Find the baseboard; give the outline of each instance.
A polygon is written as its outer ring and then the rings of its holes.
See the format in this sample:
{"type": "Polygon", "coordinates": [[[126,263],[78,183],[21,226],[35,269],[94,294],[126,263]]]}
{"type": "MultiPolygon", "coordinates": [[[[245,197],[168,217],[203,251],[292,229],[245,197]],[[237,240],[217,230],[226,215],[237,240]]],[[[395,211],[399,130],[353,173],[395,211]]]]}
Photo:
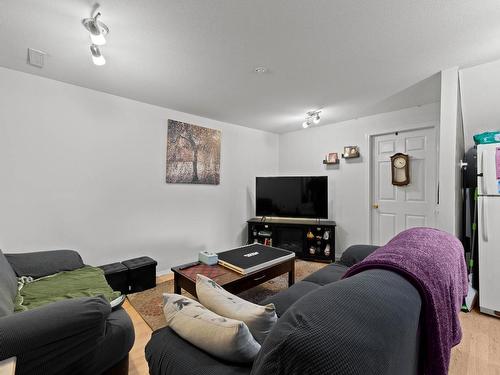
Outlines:
{"type": "Polygon", "coordinates": [[[156,275],[157,277],[169,275],[173,275],[173,272],[169,269],[167,270],[161,270],[156,272],[156,275]]]}

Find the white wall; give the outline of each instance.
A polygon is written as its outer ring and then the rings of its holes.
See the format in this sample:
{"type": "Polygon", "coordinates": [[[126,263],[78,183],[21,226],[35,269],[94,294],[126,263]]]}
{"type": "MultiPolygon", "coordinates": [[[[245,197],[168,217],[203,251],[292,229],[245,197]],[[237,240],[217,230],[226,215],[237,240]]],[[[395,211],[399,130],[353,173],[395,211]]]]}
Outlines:
{"type": "Polygon", "coordinates": [[[439,136],[439,202],[437,227],[454,235],[459,236],[461,231],[461,221],[462,201],[460,160],[464,155],[463,136],[458,74],[458,67],[445,70],[441,72],[440,129],[439,136]]]}
{"type": "Polygon", "coordinates": [[[473,67],[460,70],[460,86],[463,118],[465,133],[465,146],[467,150],[474,145],[472,135],[492,130],[500,131],[500,60],[489,63],[480,65],[473,67]]]}
{"type": "Polygon", "coordinates": [[[240,244],[246,237],[246,220],[254,214],[253,195],[255,176],[276,174],[278,165],[278,135],[198,117],[27,74],[0,68],[0,247],[7,252],[30,251],[63,248],[78,249],[87,263],[96,265],[148,254],[159,261],[159,270],[168,270],[170,266],[196,259],[199,251],[204,249],[219,250],[240,244]],[[167,123],[169,118],[222,130],[221,182],[219,186],[164,183],[167,123]]]}
{"type": "Polygon", "coordinates": [[[439,102],[428,105],[401,110],[324,126],[316,127],[280,135],[279,164],[280,175],[329,175],[329,217],[337,222],[336,240],[336,252],[337,256],[347,247],[352,244],[369,242],[369,219],[368,215],[370,202],[368,191],[369,175],[369,135],[387,133],[427,126],[437,126],[439,119],[439,102]],[[343,147],[349,145],[359,145],[361,158],[347,161],[343,159],[338,166],[326,166],[321,163],[327,152],[342,152],[343,147]]]}

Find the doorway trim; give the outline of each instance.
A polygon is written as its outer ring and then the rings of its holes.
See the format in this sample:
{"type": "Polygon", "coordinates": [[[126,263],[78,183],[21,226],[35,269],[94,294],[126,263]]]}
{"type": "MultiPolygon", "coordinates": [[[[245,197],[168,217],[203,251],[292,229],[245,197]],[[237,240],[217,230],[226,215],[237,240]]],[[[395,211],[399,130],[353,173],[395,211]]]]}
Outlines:
{"type": "MultiPolygon", "coordinates": [[[[437,177],[439,176],[439,120],[433,120],[420,123],[411,124],[406,127],[403,125],[397,128],[381,132],[365,133],[365,140],[368,146],[367,157],[366,177],[368,182],[365,190],[368,197],[368,203],[365,211],[368,218],[368,226],[367,243],[371,245],[373,244],[372,232],[373,222],[372,212],[373,198],[373,172],[372,164],[373,138],[377,136],[391,134],[397,132],[404,132],[425,129],[433,128],[436,133],[436,163],[437,177]]],[[[438,193],[439,179],[437,178],[436,183],[436,190],[438,193]]],[[[436,199],[437,204],[437,196],[436,199]]]]}

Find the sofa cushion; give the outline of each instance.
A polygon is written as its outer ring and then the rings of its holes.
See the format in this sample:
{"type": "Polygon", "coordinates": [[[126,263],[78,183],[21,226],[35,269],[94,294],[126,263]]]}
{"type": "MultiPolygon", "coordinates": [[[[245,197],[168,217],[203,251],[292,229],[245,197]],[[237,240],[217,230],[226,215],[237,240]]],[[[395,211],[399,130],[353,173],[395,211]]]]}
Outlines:
{"type": "Polygon", "coordinates": [[[340,280],[343,275],[347,270],[349,268],[341,264],[333,263],[319,270],[304,278],[304,281],[308,281],[322,286],[336,281],[340,280]]]}
{"type": "Polygon", "coordinates": [[[18,276],[30,276],[34,278],[38,278],[64,271],[70,271],[84,266],[82,259],[76,250],[55,250],[51,251],[43,251],[28,253],[5,254],[13,269],[18,276]]]}
{"type": "Polygon", "coordinates": [[[17,293],[17,279],[15,274],[13,270],[2,251],[0,249],[0,317],[6,316],[12,314],[14,310],[14,299],[17,293]]]}
{"type": "Polygon", "coordinates": [[[217,314],[229,318],[242,321],[247,325],[254,338],[261,344],[264,340],[277,321],[277,318],[275,306],[271,303],[263,306],[252,303],[232,294],[224,289],[208,277],[198,274],[196,278],[196,293],[199,301],[206,307],[217,314]]]}
{"type": "Polygon", "coordinates": [[[102,295],[110,302],[119,296],[120,292],[113,291],[106,281],[103,271],[99,268],[88,266],[71,271],[66,271],[31,281],[21,278],[19,291],[15,311],[23,311],[33,309],[54,302],[71,298],[98,296],[102,295]]]}
{"type": "Polygon", "coordinates": [[[379,246],[369,245],[352,245],[345,250],[342,255],[339,263],[345,266],[350,267],[357,263],[361,261],[369,255],[374,251],[379,248],[379,246]]]}
{"type": "Polygon", "coordinates": [[[249,364],[236,364],[218,359],[192,345],[180,337],[170,327],[165,327],[152,333],[151,339],[147,344],[145,350],[145,354],[149,367],[149,374],[154,375],[246,375],[250,374],[251,368],[249,364]]]}
{"type": "Polygon", "coordinates": [[[292,305],[299,299],[305,295],[321,287],[315,283],[306,281],[302,281],[293,285],[289,288],[283,291],[264,300],[262,304],[274,303],[278,317],[282,316],[288,308],[292,305]]]}
{"type": "Polygon", "coordinates": [[[381,375],[404,374],[417,374],[419,339],[418,329],[421,306],[421,301],[418,291],[400,275],[390,271],[377,269],[363,272],[347,279],[328,284],[306,295],[289,308],[280,319],[262,346],[261,350],[254,363],[252,371],[252,375],[357,374],[374,374],[381,375]]]}
{"type": "Polygon", "coordinates": [[[181,295],[173,294],[164,294],[164,312],[167,324],[171,328],[180,336],[187,341],[201,349],[215,356],[224,360],[236,363],[249,363],[254,359],[260,349],[260,344],[258,344],[252,336],[247,326],[241,321],[223,317],[209,310],[198,302],[181,295]]]}

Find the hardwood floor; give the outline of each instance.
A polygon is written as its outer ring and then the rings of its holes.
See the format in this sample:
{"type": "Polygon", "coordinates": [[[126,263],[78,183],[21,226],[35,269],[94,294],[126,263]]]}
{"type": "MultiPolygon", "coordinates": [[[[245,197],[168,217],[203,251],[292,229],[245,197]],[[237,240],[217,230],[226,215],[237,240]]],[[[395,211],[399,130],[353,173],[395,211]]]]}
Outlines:
{"type": "MultiPolygon", "coordinates": [[[[123,306],[130,316],[133,322],[135,330],[135,342],[133,347],[129,354],[129,375],[145,375],[149,374],[148,366],[145,357],[144,349],[151,336],[152,330],[127,300],[126,300],[123,306]]],[[[173,274],[170,274],[158,277],[156,282],[158,283],[173,279],[173,274]]]]}
{"type": "MultiPolygon", "coordinates": [[[[500,319],[481,314],[477,310],[470,313],[461,313],[460,317],[463,334],[462,342],[456,347],[452,351],[449,375],[500,375],[500,319]]],[[[126,300],[124,307],[131,317],[135,327],[136,338],[134,346],[130,352],[129,375],[144,375],[148,374],[148,366],[145,359],[144,350],[146,343],[149,341],[152,331],[132,306],[126,300]]],[[[168,275],[159,278],[158,283],[172,278],[172,276],[168,275]]]]}
{"type": "Polygon", "coordinates": [[[458,375],[500,375],[500,319],[479,313],[478,311],[473,311],[469,313],[461,313],[460,317],[463,335],[462,342],[453,349],[452,352],[449,374],[458,375]]]}
{"type": "Polygon", "coordinates": [[[129,354],[129,375],[141,375],[149,373],[144,351],[146,345],[150,338],[152,331],[150,328],[127,300],[126,300],[123,306],[130,316],[133,322],[135,330],[135,342],[133,347],[129,354]]]}

